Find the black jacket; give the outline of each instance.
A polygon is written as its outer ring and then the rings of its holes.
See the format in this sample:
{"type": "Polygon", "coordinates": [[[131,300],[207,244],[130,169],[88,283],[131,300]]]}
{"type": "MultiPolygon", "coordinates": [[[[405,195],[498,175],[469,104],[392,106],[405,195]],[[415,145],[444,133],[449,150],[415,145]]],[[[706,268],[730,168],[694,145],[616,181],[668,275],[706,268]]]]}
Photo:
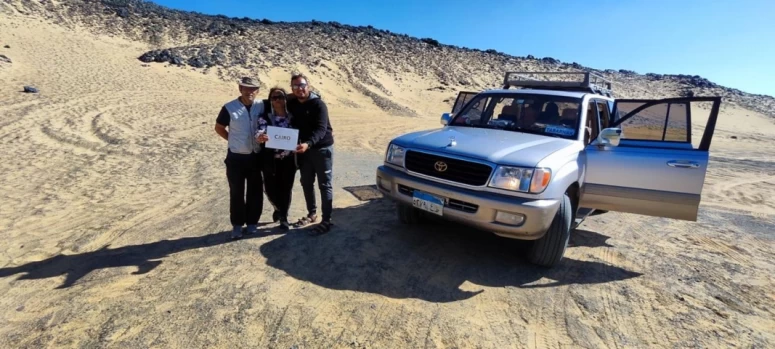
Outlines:
{"type": "Polygon", "coordinates": [[[319,96],[311,92],[309,97],[303,104],[294,96],[289,98],[287,102],[287,108],[292,115],[291,126],[299,130],[299,143],[309,143],[311,149],[317,149],[333,145],[334,143],[332,127],[329,118],[327,107],[325,103],[319,96]]]}

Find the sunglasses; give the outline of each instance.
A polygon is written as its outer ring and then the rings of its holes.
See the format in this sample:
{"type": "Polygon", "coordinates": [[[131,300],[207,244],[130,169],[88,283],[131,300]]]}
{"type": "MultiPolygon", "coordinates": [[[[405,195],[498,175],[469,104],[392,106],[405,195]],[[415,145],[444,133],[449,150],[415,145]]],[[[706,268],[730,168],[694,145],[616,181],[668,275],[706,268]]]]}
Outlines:
{"type": "Polygon", "coordinates": [[[306,88],[307,86],[307,84],[296,84],[292,85],[292,88],[295,89],[299,89],[306,88]]]}
{"type": "Polygon", "coordinates": [[[273,101],[276,101],[285,100],[285,96],[281,95],[275,95],[271,97],[272,102],[273,101]]]}

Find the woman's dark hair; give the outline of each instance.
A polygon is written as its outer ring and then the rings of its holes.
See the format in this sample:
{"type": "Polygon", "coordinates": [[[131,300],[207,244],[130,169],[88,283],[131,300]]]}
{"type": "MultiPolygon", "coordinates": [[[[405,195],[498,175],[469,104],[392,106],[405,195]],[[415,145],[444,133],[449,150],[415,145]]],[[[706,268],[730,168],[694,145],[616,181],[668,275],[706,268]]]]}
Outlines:
{"type": "Polygon", "coordinates": [[[288,95],[286,90],[284,88],[277,86],[273,87],[269,90],[268,98],[270,101],[271,103],[271,98],[273,94],[277,91],[279,91],[287,98],[288,95]]]}
{"type": "MultiPolygon", "coordinates": [[[[285,99],[286,104],[289,96],[284,88],[277,86],[270,88],[268,96],[268,103],[269,108],[265,109],[265,113],[269,113],[270,112],[274,113],[274,107],[272,101],[272,97],[275,92],[281,92],[285,99]]],[[[287,103],[285,107],[287,113],[287,103]]]]}

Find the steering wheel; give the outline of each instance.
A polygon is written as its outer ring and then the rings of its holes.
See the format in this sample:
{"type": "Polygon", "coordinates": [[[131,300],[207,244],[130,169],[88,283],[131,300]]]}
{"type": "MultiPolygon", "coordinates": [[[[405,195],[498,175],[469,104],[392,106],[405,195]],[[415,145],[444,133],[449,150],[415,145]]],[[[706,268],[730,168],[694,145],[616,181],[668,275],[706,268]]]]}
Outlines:
{"type": "Polygon", "coordinates": [[[561,121],[560,119],[560,124],[564,126],[573,127],[575,122],[573,121],[575,120],[566,119],[562,119],[561,121]]]}

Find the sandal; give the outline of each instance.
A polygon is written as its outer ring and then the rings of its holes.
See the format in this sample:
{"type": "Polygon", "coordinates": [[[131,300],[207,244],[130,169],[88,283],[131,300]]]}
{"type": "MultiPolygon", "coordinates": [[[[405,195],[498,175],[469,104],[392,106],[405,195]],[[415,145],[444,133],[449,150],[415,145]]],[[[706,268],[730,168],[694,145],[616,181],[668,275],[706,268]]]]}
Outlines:
{"type": "Polygon", "coordinates": [[[294,228],[301,228],[313,223],[314,223],[317,218],[317,216],[308,216],[300,219],[295,223],[293,225],[294,228]]]}
{"type": "Polygon", "coordinates": [[[330,221],[324,221],[312,229],[310,230],[308,234],[312,236],[317,236],[322,235],[329,232],[333,226],[333,223],[330,221]]]}

